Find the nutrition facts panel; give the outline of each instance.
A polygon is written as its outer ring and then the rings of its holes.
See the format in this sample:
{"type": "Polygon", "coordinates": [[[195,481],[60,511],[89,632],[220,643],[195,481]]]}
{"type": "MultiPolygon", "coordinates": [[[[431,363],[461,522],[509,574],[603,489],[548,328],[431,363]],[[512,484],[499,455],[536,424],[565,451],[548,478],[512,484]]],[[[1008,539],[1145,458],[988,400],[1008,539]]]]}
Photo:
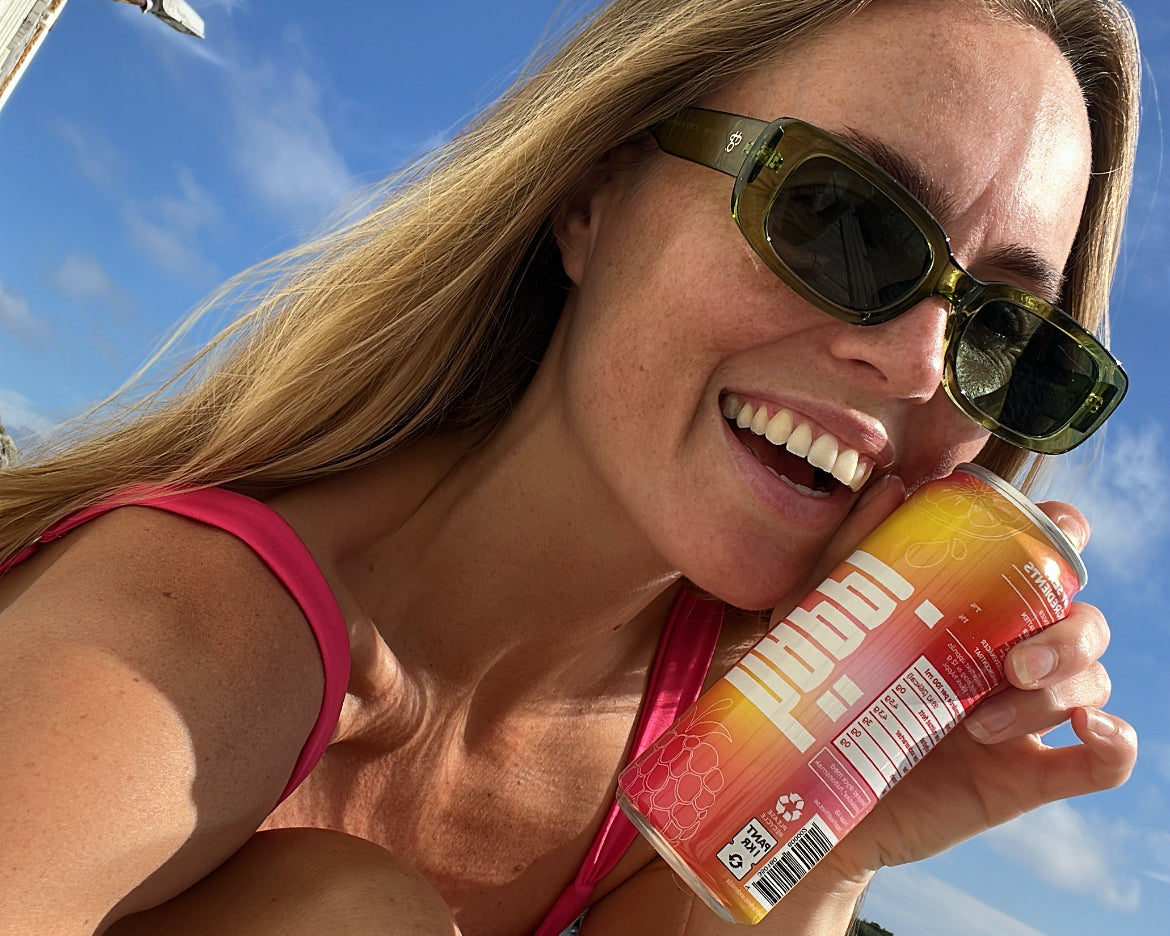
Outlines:
{"type": "Polygon", "coordinates": [[[876,796],[881,796],[931,749],[962,716],[964,711],[960,699],[946,679],[925,657],[919,657],[887,690],[880,698],[840,733],[834,741],[835,747],[858,772],[876,796]]]}

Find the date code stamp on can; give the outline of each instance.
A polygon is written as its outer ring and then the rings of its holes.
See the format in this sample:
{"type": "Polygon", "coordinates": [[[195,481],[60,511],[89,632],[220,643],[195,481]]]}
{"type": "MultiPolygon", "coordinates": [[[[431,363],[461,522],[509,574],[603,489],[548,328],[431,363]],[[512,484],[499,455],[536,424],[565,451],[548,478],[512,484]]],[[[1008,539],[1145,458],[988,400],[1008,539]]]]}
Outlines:
{"type": "Polygon", "coordinates": [[[743,880],[755,865],[759,863],[777,844],[777,840],[773,838],[759,821],[753,818],[717,854],[719,861],[739,880],[743,880]]]}

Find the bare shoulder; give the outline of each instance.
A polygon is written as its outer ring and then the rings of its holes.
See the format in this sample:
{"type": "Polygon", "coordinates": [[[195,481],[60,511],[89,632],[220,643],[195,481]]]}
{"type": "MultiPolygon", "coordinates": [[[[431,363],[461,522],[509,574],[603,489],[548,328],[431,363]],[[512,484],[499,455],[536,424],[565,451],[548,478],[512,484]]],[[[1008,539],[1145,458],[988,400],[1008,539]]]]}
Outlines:
{"type": "Polygon", "coordinates": [[[226,677],[246,673],[251,681],[272,683],[269,688],[291,685],[310,697],[320,695],[320,663],[315,641],[295,600],[248,545],[225,531],[156,509],[126,506],[89,522],[60,541],[48,546],[0,582],[0,613],[5,617],[0,632],[15,640],[23,628],[34,628],[38,643],[62,649],[74,643],[95,645],[158,672],[171,669],[180,682],[201,666],[204,678],[217,671],[226,677]]]}
{"type": "Polygon", "coordinates": [[[86,932],[79,920],[101,920],[127,893],[136,892],[126,910],[169,896],[200,878],[243,843],[275,803],[320,709],[323,678],[316,642],[294,599],[247,545],[223,531],[150,508],[126,507],[94,520],[25,561],[0,580],[0,745],[9,754],[0,761],[0,849],[11,858],[0,869],[0,919],[27,922],[26,932],[86,932]]]}

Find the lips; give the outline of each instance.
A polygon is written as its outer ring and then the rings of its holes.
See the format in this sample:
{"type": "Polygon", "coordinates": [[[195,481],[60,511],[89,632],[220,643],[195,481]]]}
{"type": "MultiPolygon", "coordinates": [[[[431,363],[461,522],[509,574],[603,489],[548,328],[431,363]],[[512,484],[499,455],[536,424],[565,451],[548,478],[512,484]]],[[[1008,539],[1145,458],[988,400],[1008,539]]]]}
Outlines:
{"type": "Polygon", "coordinates": [[[729,393],[722,401],[722,414],[734,426],[738,438],[771,473],[808,496],[827,497],[839,483],[856,492],[862,488],[872,473],[873,462],[828,432],[816,427],[785,408],[770,409],[765,405],[755,405],[729,393]]]}

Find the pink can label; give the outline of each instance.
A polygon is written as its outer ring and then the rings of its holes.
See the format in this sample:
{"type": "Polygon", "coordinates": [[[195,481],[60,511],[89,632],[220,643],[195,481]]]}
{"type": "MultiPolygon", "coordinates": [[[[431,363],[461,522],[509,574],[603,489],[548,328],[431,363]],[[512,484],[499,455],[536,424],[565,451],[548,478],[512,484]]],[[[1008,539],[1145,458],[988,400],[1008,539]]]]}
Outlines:
{"type": "Polygon", "coordinates": [[[981,699],[1001,683],[1007,649],[1064,616],[1083,579],[1083,565],[1056,528],[997,477],[973,467],[922,487],[659,738],[619,777],[619,801],[627,814],[712,908],[724,918],[756,923],[981,699]]]}

